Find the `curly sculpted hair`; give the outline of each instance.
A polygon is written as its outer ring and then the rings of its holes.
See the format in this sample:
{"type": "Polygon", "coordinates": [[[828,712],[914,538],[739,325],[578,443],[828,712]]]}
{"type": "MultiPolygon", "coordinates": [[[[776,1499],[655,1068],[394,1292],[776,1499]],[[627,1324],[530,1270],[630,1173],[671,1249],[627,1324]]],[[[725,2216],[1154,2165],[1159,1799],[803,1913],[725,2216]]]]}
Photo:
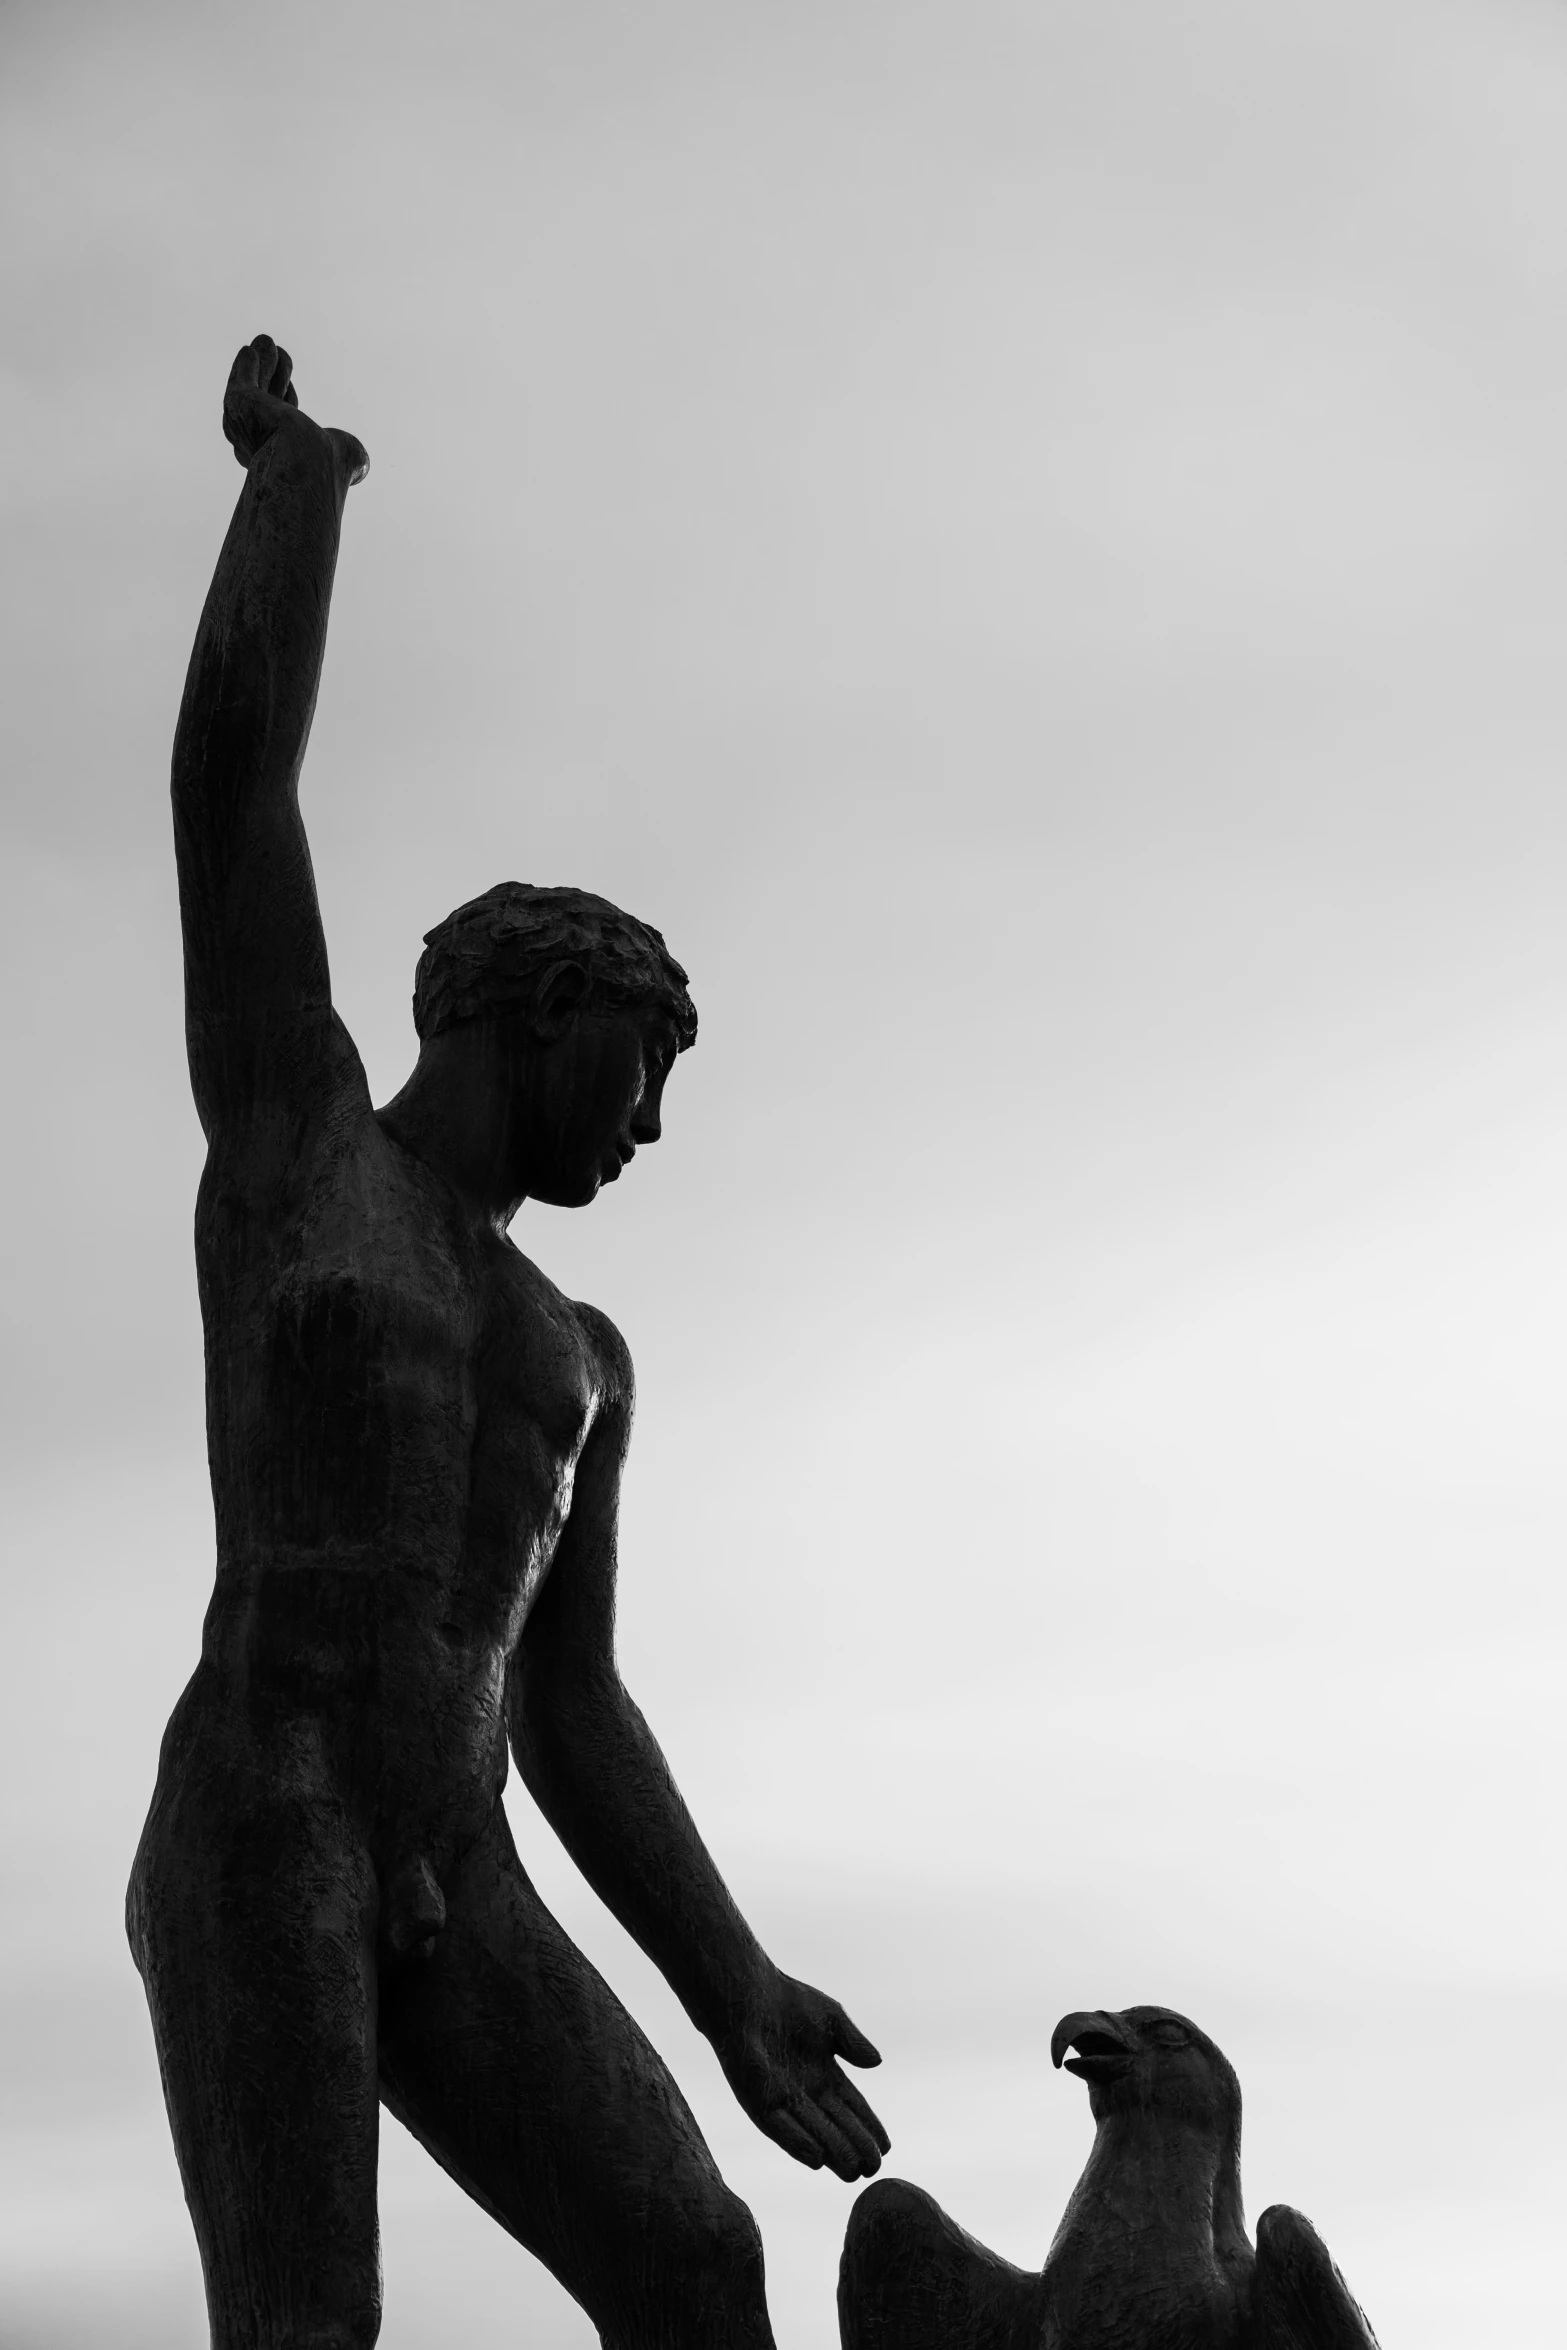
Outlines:
{"type": "Polygon", "coordinates": [[[416,969],[412,1014],[421,1044],[459,1022],[529,1001],[547,967],[567,960],[587,970],[591,999],[602,1005],[655,1004],[673,1017],[679,1050],[694,1043],[698,1021],[683,968],[671,957],[659,932],[602,899],[582,890],[504,882],[460,907],[425,935],[425,949],[416,969]]]}

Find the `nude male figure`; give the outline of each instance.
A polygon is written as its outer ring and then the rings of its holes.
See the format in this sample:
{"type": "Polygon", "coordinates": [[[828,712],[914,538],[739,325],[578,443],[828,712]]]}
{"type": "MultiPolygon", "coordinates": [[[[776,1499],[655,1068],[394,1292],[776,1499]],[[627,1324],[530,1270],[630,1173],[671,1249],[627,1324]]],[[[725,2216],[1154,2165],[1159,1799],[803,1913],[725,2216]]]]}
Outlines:
{"type": "Polygon", "coordinates": [[[346,2350],[375,2340],[380,2312],[376,2209],[377,2099],[564,2284],[616,2350],[740,2350],[770,2344],[759,2239],[655,2051],[539,1901],[517,1859],[500,1802],[508,1740],[529,1789],[586,1876],[670,1981],[756,2124],[798,2160],[850,2179],[876,2171],[887,2135],[835,2060],[878,2061],[834,2000],[778,1971],[742,1920],[614,1663],[617,1495],[632,1415],[632,1363],[606,1317],[561,1295],[506,1237],[525,1197],[579,1207],[659,1133],[662,1089],[696,1015],[659,935],[584,893],[501,887],[433,931],[417,977],[418,1066],[393,1103],[374,1111],[356,1050],[335,1013],[297,786],[319,679],[342,510],[364,450],[299,411],[287,356],[261,336],[236,359],[223,427],[248,475],[200,624],[178,727],[172,775],[193,1092],[209,1146],[196,1221],[218,1561],[199,1665],[172,1718],[127,1902],[128,1932],[150,2003],[175,2143],[204,2266],[215,2350],[346,2350]]]}

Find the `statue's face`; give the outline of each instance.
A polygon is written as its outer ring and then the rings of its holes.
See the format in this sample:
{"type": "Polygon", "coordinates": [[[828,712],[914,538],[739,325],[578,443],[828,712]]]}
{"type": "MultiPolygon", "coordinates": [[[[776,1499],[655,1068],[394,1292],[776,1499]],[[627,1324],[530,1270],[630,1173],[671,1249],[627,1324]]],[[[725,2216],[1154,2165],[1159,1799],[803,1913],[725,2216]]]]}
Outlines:
{"type": "Polygon", "coordinates": [[[1144,2113],[1155,2109],[1207,2127],[1239,2126],[1239,2090],[1232,2070],[1220,2051],[1189,2020],[1170,2010],[1148,2006],[1118,2012],[1080,2012],[1061,2020],[1052,2041],[1053,2059],[1088,2082],[1091,2110],[1097,2122],[1116,2112],[1144,2113]]]}
{"type": "Polygon", "coordinates": [[[526,1096],[528,1195],[555,1205],[573,1207],[589,1204],[604,1183],[617,1180],[637,1149],[660,1139],[662,1092],[677,1051],[676,1032],[671,1016],[658,1005],[598,1007],[589,1002],[576,1011],[556,1035],[533,1036],[526,1096]]]}

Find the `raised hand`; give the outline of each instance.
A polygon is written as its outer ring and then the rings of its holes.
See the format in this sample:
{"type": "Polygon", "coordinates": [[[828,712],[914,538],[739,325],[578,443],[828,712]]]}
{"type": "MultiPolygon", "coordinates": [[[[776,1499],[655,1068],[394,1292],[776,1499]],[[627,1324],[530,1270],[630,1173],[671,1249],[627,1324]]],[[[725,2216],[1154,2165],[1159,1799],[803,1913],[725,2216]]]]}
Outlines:
{"type": "MultiPolygon", "coordinates": [[[[223,402],[223,431],[241,465],[248,469],[255,455],[290,417],[310,424],[301,412],[292,380],[292,361],[288,353],[264,334],[239,350],[230,373],[223,402]]],[[[370,463],[362,444],[352,435],[337,428],[324,429],[348,486],[363,480],[370,463]]]]}
{"type": "Polygon", "coordinates": [[[737,2024],[713,2042],[734,2095],[760,2129],[808,2168],[828,2167],[846,2181],[876,2173],[890,2142],[881,2122],[835,2060],[840,2057],[861,2068],[880,2064],[879,2054],[830,1996],[773,1969],[737,2024]]]}

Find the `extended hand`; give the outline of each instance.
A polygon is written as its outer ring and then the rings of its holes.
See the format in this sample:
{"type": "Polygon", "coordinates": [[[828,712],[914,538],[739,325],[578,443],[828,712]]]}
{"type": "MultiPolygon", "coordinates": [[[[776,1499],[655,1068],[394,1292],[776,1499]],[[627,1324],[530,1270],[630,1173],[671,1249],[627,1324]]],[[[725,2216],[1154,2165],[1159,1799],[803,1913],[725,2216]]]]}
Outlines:
{"type": "Polygon", "coordinates": [[[888,2134],[856,2087],[847,2080],[834,2058],[841,2057],[860,2068],[880,2064],[879,2054],[850,2021],[837,2002],[816,1989],[773,1970],[739,2022],[713,2042],[728,2081],[742,2107],[766,2134],[808,2168],[828,2167],[846,2181],[875,2173],[889,2145],[888,2134]]]}
{"type": "MultiPolygon", "coordinates": [[[[291,380],[292,358],[269,337],[261,334],[238,352],[230,373],[223,404],[223,431],[241,465],[248,468],[256,453],[288,418],[301,416],[297,395],[291,380]]],[[[349,486],[362,480],[370,467],[367,453],[355,437],[334,427],[324,433],[349,486]]]]}

